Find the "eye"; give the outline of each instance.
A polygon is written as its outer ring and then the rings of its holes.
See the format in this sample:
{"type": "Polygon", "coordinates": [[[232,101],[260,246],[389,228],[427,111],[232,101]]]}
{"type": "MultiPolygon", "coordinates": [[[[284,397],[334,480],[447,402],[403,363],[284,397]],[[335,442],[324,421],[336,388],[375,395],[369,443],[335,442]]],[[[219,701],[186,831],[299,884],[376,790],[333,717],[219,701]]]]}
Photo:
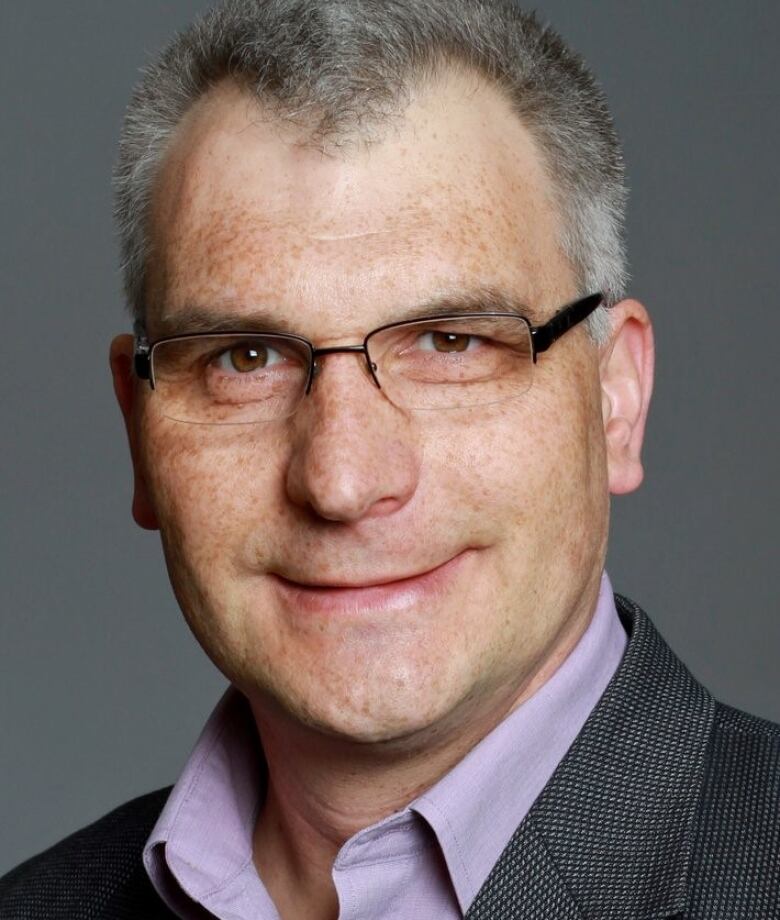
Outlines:
{"type": "Polygon", "coordinates": [[[276,364],[281,363],[284,359],[279,351],[265,344],[254,342],[246,342],[237,344],[223,352],[214,359],[214,366],[227,373],[249,374],[276,364]]]}
{"type": "Polygon", "coordinates": [[[420,335],[417,341],[418,347],[424,351],[435,351],[441,353],[461,353],[475,348],[479,343],[479,337],[468,333],[460,333],[444,331],[428,331],[420,335]]]}

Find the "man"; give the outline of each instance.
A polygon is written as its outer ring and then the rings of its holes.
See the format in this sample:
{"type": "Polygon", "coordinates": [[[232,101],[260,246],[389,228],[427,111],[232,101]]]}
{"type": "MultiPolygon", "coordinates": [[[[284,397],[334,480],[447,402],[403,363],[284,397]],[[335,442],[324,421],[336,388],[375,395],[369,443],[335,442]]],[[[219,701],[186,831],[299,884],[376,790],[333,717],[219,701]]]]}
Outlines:
{"type": "Polygon", "coordinates": [[[580,60],[508,0],[371,3],[352,0],[226,3],[176,39],[143,79],[128,112],[116,178],[127,290],[137,329],[111,344],[113,381],[127,427],[135,474],[134,520],[160,532],[176,597],[199,643],[231,683],[175,786],[135,800],[11,872],[0,884],[0,917],[440,918],[780,918],[780,730],[715,702],[675,658],[639,607],[613,595],[604,571],[610,494],[629,493],[642,482],[641,446],[652,385],[653,333],[643,305],[625,297],[622,164],[604,100],[580,60]]]}

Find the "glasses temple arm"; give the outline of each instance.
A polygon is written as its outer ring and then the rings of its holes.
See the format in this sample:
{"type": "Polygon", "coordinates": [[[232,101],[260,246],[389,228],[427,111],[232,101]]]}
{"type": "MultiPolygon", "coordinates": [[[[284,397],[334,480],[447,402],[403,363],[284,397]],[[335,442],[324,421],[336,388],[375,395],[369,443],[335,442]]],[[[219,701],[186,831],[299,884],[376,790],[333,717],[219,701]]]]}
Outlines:
{"type": "Polygon", "coordinates": [[[151,347],[149,343],[144,325],[140,320],[136,320],[133,326],[134,338],[134,354],[133,365],[136,376],[140,379],[149,380],[151,375],[151,347]]]}
{"type": "Polygon", "coordinates": [[[544,325],[531,328],[531,333],[534,352],[533,357],[535,362],[538,354],[547,350],[560,337],[595,311],[605,301],[602,293],[595,293],[577,301],[562,310],[554,316],[544,325]]]}

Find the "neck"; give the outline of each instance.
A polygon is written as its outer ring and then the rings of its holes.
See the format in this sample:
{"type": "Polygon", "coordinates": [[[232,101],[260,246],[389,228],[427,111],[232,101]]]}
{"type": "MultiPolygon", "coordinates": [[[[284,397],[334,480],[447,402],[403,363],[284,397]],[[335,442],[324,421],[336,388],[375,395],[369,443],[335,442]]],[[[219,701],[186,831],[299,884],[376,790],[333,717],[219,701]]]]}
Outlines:
{"type": "MultiPolygon", "coordinates": [[[[334,856],[345,841],[361,830],[402,809],[453,767],[480,739],[485,732],[464,734],[447,744],[434,744],[418,737],[376,744],[358,743],[317,733],[289,724],[281,724],[255,713],[268,766],[267,811],[276,813],[296,841],[315,843],[334,856]]],[[[497,724],[508,710],[505,706],[493,721],[497,724]]],[[[265,823],[265,811],[257,827],[265,823]]]]}

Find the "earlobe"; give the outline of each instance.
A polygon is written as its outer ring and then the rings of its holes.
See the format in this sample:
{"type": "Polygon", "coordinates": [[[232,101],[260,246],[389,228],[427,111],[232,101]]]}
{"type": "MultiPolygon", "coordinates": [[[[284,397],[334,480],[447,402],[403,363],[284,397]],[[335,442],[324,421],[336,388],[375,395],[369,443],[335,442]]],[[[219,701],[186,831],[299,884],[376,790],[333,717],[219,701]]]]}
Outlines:
{"type": "Polygon", "coordinates": [[[159,526],[146,484],[140,460],[137,426],[137,381],[133,372],[133,340],[131,335],[119,335],[112,342],[110,352],[110,363],[115,393],[125,424],[134,472],[134,489],[132,507],[133,518],[140,527],[150,530],[158,530],[159,526]]]}
{"type": "Polygon", "coordinates": [[[638,488],[643,478],[641,451],[653,382],[654,348],[652,328],[647,311],[639,302],[625,299],[611,309],[612,331],[609,342],[604,347],[600,364],[602,396],[602,410],[607,456],[609,486],[611,494],[625,494],[638,488]]]}

